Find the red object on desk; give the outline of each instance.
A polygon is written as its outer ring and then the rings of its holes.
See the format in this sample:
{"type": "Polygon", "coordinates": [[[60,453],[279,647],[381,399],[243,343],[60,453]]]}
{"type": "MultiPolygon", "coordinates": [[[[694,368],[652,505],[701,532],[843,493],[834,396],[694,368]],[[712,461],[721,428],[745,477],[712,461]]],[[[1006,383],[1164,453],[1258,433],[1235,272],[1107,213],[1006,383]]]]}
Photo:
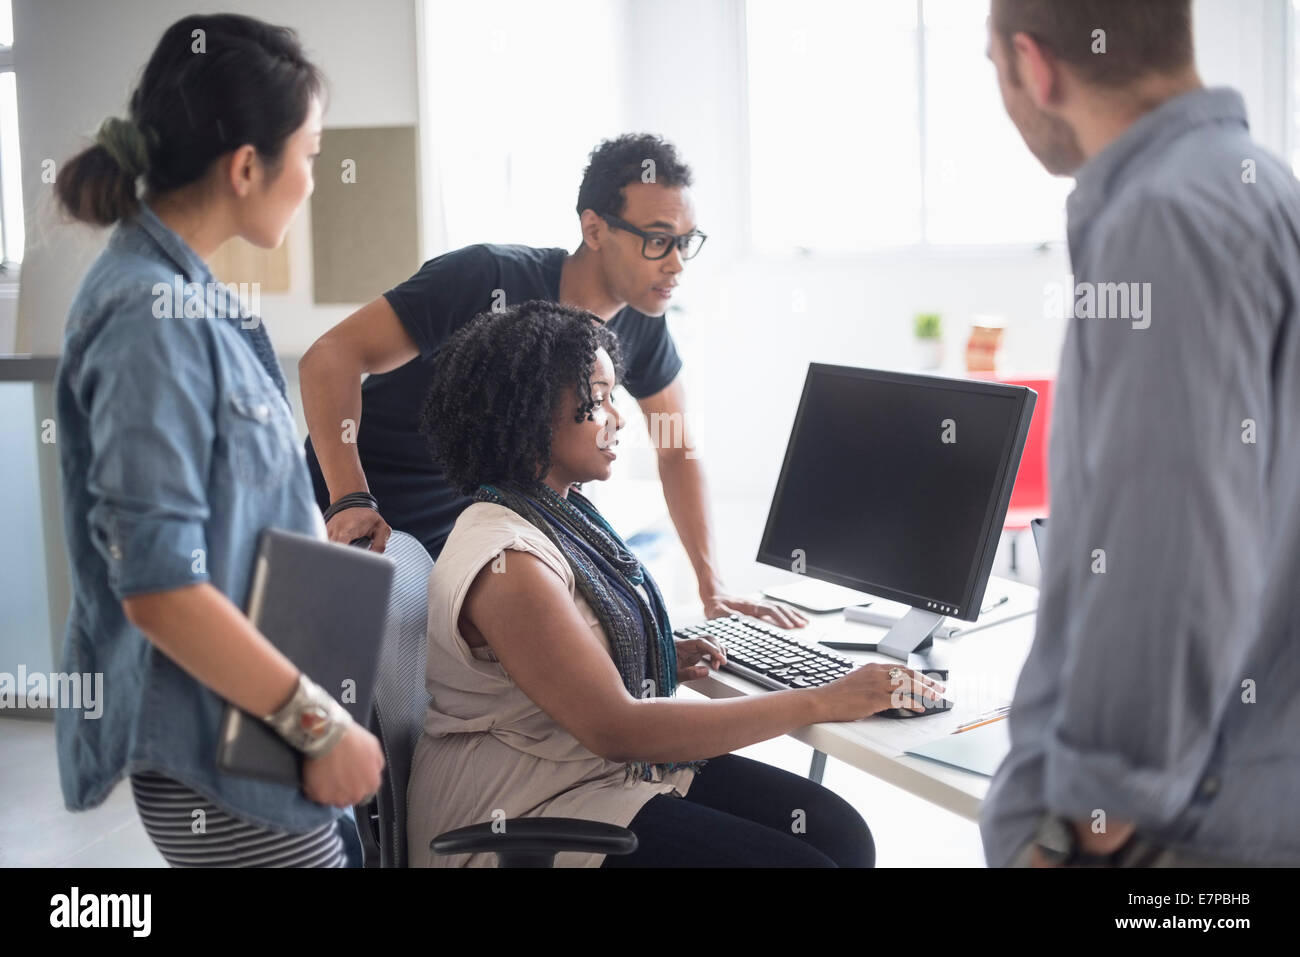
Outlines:
{"type": "Polygon", "coordinates": [[[1010,530],[1027,529],[1032,518],[1047,517],[1049,508],[1048,445],[1054,379],[1049,377],[1023,378],[997,377],[996,381],[1030,388],[1038,394],[1003,528],[1010,530]]]}
{"type": "MultiPolygon", "coordinates": [[[[1032,519],[1049,516],[1048,452],[1054,376],[1013,376],[972,373],[971,378],[1027,387],[1038,393],[1036,402],[1004,523],[1004,530],[1019,532],[1028,528],[1032,519]]],[[[1015,540],[1013,536],[1011,559],[1012,570],[1016,569],[1015,540]]]]}

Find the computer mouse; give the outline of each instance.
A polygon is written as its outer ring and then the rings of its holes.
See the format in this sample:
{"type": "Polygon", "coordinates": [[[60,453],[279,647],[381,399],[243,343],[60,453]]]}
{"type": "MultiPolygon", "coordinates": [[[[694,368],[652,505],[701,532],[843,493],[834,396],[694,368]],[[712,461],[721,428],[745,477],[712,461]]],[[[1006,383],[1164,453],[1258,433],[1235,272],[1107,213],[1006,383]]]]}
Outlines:
{"type": "Polygon", "coordinates": [[[877,713],[877,716],[902,719],[907,718],[918,718],[933,714],[946,712],[953,707],[953,703],[944,697],[937,700],[921,702],[926,706],[926,711],[915,711],[907,707],[889,708],[877,713]]]}

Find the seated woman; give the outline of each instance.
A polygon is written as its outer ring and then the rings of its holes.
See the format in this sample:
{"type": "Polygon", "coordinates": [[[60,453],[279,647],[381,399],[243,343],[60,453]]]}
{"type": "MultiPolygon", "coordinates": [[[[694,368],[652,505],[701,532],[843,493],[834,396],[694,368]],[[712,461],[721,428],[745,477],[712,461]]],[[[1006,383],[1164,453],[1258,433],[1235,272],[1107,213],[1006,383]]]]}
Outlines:
{"type": "MultiPolygon", "coordinates": [[[[727,752],[818,722],[856,720],[889,707],[900,686],[887,665],[871,664],[825,686],[719,700],[674,700],[677,683],[704,676],[725,661],[723,648],[705,639],[675,640],[655,581],[577,486],[610,477],[622,417],[610,400],[620,362],[617,338],[588,312],[536,301],[476,318],[451,337],[439,355],[421,423],[435,458],[451,483],[476,500],[462,511],[430,576],[427,684],[432,700],[414,758],[408,793],[408,838],[411,866],[493,866],[494,854],[439,856],[429,851],[431,838],[454,827],[519,817],[575,817],[630,827],[640,844],[631,856],[560,853],[556,866],[873,866],[875,849],[867,825],[847,803],[815,782],[727,752]]],[[[905,678],[936,694],[942,687],[904,668],[905,678]]]]}

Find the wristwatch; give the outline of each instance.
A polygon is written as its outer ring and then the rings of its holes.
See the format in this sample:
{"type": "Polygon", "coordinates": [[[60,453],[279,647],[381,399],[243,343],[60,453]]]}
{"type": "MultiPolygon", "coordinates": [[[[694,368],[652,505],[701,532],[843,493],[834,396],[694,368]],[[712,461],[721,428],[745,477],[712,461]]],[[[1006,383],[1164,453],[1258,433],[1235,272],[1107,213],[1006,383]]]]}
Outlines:
{"type": "Polygon", "coordinates": [[[1113,851],[1105,854],[1096,854],[1084,851],[1080,848],[1077,834],[1071,822],[1051,814],[1043,816],[1033,841],[1045,860],[1056,866],[1095,867],[1112,867],[1120,851],[1127,845],[1128,841],[1113,851]]]}
{"type": "Polygon", "coordinates": [[[263,719],[290,745],[308,757],[320,757],[329,751],[345,733],[352,719],[346,710],[327,692],[313,682],[304,674],[300,673],[297,686],[293,695],[280,709],[263,719]]]}

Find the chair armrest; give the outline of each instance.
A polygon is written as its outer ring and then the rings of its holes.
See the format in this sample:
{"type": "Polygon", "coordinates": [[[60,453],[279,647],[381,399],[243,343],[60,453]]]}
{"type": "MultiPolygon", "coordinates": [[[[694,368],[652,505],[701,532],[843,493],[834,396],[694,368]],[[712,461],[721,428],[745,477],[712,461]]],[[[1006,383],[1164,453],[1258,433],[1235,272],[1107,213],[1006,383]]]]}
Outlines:
{"type": "Polygon", "coordinates": [[[352,806],[363,851],[363,866],[369,868],[381,867],[382,854],[380,844],[382,831],[378,813],[378,797],[365,803],[352,806]]]}
{"type": "Polygon", "coordinates": [[[464,827],[443,833],[431,840],[430,849],[437,854],[497,853],[500,867],[552,867],[555,854],[563,852],[597,853],[625,855],[637,850],[638,842],[636,835],[628,829],[602,822],[565,818],[539,817],[510,819],[500,824],[489,822],[464,827]]]}

